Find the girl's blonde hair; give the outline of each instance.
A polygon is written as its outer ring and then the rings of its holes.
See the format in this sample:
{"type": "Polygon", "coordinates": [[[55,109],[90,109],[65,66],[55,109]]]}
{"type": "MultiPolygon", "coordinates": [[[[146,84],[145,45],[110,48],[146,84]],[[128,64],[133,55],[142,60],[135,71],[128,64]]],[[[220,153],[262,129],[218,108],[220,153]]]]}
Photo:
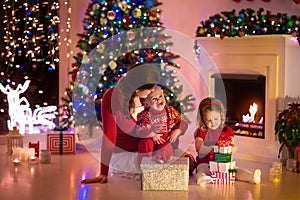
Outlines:
{"type": "Polygon", "coordinates": [[[220,112],[221,116],[221,127],[225,127],[226,111],[222,102],[218,99],[212,97],[208,97],[208,98],[203,99],[200,103],[198,107],[197,120],[199,128],[203,130],[208,128],[207,127],[203,119],[203,116],[204,112],[211,111],[215,111],[220,112]]]}

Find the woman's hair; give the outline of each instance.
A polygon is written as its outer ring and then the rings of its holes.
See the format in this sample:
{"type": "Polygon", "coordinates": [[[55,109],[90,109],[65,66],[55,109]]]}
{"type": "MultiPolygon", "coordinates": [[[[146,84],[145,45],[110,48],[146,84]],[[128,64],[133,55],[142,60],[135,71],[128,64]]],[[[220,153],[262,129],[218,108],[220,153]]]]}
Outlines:
{"type": "Polygon", "coordinates": [[[198,108],[197,119],[198,125],[200,129],[207,129],[207,127],[203,119],[203,114],[208,111],[216,111],[220,113],[221,115],[221,126],[223,127],[225,126],[226,112],[226,111],[222,102],[218,99],[211,97],[210,97],[203,99],[200,103],[198,108]]]}
{"type": "Polygon", "coordinates": [[[131,96],[129,100],[129,112],[132,113],[130,112],[135,112],[135,108],[136,106],[134,102],[134,98],[138,95],[137,94],[136,90],[149,90],[153,88],[155,88],[153,87],[157,84],[153,83],[150,83],[143,85],[135,90],[131,96]]]}
{"type": "Polygon", "coordinates": [[[159,64],[155,63],[148,64],[141,63],[143,64],[137,64],[128,68],[128,70],[125,76],[121,78],[116,87],[118,87],[123,97],[123,111],[125,115],[129,117],[129,109],[130,107],[135,105],[133,105],[133,98],[137,89],[150,89],[156,84],[160,81],[159,66],[159,64]]]}

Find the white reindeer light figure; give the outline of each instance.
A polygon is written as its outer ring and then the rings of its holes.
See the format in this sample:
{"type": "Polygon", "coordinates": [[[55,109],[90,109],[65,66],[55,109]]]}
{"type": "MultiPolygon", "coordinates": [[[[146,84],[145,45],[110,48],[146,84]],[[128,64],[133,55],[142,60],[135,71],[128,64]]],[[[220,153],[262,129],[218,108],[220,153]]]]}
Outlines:
{"type": "Polygon", "coordinates": [[[55,118],[54,112],[57,108],[56,106],[52,106],[42,107],[35,109],[33,114],[28,101],[24,96],[20,98],[20,94],[25,92],[29,86],[31,80],[26,80],[24,85],[19,84],[15,90],[8,85],[7,84],[5,88],[0,82],[0,89],[3,93],[7,95],[8,105],[8,110],[10,118],[7,122],[8,129],[13,131],[13,127],[18,127],[20,133],[24,135],[25,131],[26,125],[28,125],[28,133],[34,133],[33,125],[38,124],[46,125],[50,128],[54,128],[55,124],[51,120],[55,118]]]}

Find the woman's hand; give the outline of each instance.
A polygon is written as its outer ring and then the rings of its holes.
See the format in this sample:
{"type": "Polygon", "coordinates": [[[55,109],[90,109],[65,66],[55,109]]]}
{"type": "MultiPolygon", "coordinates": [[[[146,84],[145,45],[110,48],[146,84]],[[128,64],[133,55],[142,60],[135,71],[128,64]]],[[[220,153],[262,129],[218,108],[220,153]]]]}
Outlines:
{"type": "Polygon", "coordinates": [[[82,180],[81,183],[84,184],[98,183],[103,184],[108,182],[107,175],[99,175],[99,176],[87,179],[82,180]]]}
{"type": "Polygon", "coordinates": [[[153,158],[156,162],[160,163],[164,163],[170,161],[174,159],[173,154],[173,148],[171,144],[169,143],[162,148],[158,150],[157,151],[154,156],[153,158]]]}
{"type": "Polygon", "coordinates": [[[135,92],[137,93],[135,93],[137,97],[141,98],[145,98],[150,94],[152,90],[150,89],[141,90],[137,89],[135,92]]]}
{"type": "Polygon", "coordinates": [[[156,144],[164,144],[166,142],[162,137],[161,139],[162,134],[154,134],[152,137],[153,142],[156,144]]]}

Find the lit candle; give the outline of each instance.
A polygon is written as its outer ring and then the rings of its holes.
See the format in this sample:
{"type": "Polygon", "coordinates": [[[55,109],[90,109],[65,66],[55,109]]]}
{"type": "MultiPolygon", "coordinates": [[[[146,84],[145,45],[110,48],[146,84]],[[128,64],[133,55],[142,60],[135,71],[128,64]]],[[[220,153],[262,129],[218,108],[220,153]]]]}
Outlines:
{"type": "Polygon", "coordinates": [[[25,151],[25,161],[28,161],[30,156],[34,156],[35,152],[35,149],[33,148],[26,148],[25,151]]]}
{"type": "Polygon", "coordinates": [[[32,164],[36,164],[37,163],[37,159],[36,156],[32,155],[28,158],[29,163],[32,164]]]}
{"type": "Polygon", "coordinates": [[[13,164],[15,165],[19,165],[21,162],[21,160],[17,158],[13,159],[13,164]]]}

